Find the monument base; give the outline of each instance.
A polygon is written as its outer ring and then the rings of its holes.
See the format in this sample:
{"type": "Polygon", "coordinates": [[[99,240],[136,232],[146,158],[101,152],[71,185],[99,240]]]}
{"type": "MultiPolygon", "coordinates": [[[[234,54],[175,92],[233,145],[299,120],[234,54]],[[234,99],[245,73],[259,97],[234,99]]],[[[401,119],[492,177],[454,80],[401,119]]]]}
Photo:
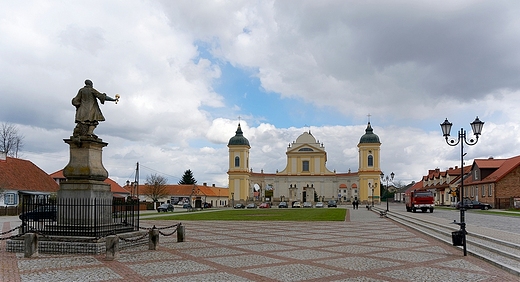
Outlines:
{"type": "MultiPolygon", "coordinates": [[[[101,238],[69,236],[51,236],[53,237],[40,236],[38,239],[38,253],[57,254],[102,254],[106,252],[106,237],[101,238]]],[[[136,231],[119,234],[119,249],[126,249],[139,246],[148,245],[148,231],[136,231]]],[[[24,240],[22,236],[17,238],[6,241],[6,252],[24,253],[24,240]]]]}

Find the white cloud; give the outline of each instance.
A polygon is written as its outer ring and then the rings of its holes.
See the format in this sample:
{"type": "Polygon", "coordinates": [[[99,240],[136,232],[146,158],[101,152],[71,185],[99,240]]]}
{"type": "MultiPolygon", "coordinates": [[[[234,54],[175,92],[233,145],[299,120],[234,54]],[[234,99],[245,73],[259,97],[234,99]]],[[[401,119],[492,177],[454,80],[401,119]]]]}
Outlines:
{"type": "Polygon", "coordinates": [[[3,2],[0,6],[0,82],[2,93],[0,103],[0,122],[16,123],[26,138],[22,157],[30,159],[48,172],[64,168],[68,157],[68,147],[62,140],[72,134],[74,109],[70,101],[87,78],[93,79],[95,88],[112,96],[121,94],[120,104],[106,103],[101,108],[107,120],[95,130],[109,145],[104,151],[104,162],[112,177],[122,183],[131,177],[137,162],[143,163],[143,173],[159,170],[173,182],[189,167],[199,181],[227,186],[227,143],[236,131],[238,121],[232,118],[240,115],[242,130],[251,143],[251,167],[256,171],[274,172],[285,167],[287,145],[308,129],[295,127],[316,120],[330,120],[329,124],[310,127],[312,134],[323,143],[328,153],[328,169],[340,171],[357,170],[358,162],[356,145],[365,129],[367,112],[373,115],[372,125],[382,141],[382,162],[384,171],[394,171],[398,179],[418,180],[428,169],[454,167],[461,160],[457,149],[444,144],[438,125],[447,117],[454,123],[454,129],[463,127],[470,131],[469,124],[477,115],[486,123],[479,144],[468,148],[468,158],[507,157],[519,154],[518,112],[520,81],[519,20],[517,16],[520,6],[515,2],[493,2],[453,1],[441,4],[429,1],[403,2],[297,1],[109,1],[69,2],[45,1],[3,2]],[[264,106],[261,98],[249,105],[232,100],[229,93],[216,93],[228,64],[258,78],[261,90],[240,88],[240,98],[252,102],[255,96],[270,95],[290,102],[294,101],[329,111],[326,117],[315,117],[297,106],[285,115],[302,117],[301,124],[281,128],[276,121],[265,122],[265,116],[280,111],[276,104],[264,106]],[[259,114],[248,109],[261,106],[268,109],[259,114]]]}

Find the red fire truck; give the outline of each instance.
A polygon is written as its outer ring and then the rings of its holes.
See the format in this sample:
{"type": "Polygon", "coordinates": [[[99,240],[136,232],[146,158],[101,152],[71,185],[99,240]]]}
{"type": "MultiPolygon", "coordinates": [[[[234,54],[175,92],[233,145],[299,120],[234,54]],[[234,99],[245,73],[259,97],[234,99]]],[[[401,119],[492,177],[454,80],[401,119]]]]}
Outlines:
{"type": "Polygon", "coordinates": [[[428,209],[432,214],[435,206],[434,201],[434,196],[431,191],[421,190],[414,190],[412,191],[407,191],[405,194],[405,198],[406,210],[409,212],[415,212],[420,209],[422,212],[426,212],[428,209]]]}

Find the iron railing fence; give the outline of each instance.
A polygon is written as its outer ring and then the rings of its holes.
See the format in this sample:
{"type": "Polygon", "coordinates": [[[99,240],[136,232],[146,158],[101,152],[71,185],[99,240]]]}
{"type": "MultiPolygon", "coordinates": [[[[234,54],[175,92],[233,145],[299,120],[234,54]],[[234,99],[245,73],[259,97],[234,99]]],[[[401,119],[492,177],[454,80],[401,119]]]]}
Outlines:
{"type": "Polygon", "coordinates": [[[25,199],[22,202],[22,212],[19,217],[22,221],[22,232],[37,232],[47,235],[68,236],[101,237],[112,234],[117,234],[135,231],[139,231],[139,207],[137,201],[126,201],[123,199],[62,199],[64,198],[55,199],[48,197],[37,197],[39,198],[25,199]]]}

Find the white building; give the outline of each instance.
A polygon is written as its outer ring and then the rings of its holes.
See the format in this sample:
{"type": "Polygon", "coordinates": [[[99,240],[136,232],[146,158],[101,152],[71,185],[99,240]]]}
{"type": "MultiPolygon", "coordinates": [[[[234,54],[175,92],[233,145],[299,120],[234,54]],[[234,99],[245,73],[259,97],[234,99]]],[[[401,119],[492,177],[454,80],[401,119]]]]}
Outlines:
{"type": "Polygon", "coordinates": [[[254,200],[284,201],[291,202],[295,201],[308,202],[336,200],[349,202],[356,199],[364,203],[380,203],[380,143],[379,138],[373,131],[369,121],[364,135],[360,138],[358,146],[359,158],[359,167],[358,172],[342,172],[331,171],[326,167],[327,155],[324,145],[317,142],[315,137],[309,131],[302,134],[286,148],[287,161],[285,169],[274,173],[254,172],[249,168],[250,148],[249,141],[244,136],[239,123],[235,136],[228,141],[229,155],[229,196],[231,202],[242,202],[254,200]],[[266,199],[265,193],[272,189],[272,199],[266,199]]]}

